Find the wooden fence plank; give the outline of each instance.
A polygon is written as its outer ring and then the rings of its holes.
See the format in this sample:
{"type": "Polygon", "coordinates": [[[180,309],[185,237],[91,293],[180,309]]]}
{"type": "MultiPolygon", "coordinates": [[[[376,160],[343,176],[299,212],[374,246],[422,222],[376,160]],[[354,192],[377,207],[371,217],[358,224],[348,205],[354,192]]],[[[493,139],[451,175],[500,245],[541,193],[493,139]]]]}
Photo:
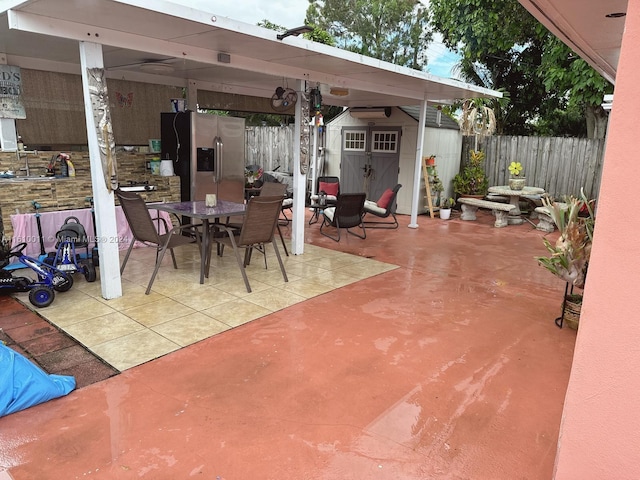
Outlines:
{"type": "MultiPolygon", "coordinates": [[[[597,198],[602,168],[605,141],[601,139],[551,137],[491,136],[483,139],[480,149],[485,152],[485,169],[491,185],[503,185],[508,183],[509,175],[508,166],[511,161],[520,161],[523,165],[528,185],[542,187],[554,197],[560,199],[567,195],[579,196],[583,187],[588,198],[597,198]]],[[[469,149],[473,149],[474,137],[463,137],[463,163],[467,161],[469,149]]]]}

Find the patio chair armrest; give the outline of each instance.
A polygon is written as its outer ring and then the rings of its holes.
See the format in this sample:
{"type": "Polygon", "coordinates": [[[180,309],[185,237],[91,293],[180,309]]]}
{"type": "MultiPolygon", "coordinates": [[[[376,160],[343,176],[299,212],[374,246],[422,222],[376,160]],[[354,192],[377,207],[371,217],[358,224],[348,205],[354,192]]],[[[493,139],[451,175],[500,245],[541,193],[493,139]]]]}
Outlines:
{"type": "Polygon", "coordinates": [[[199,228],[202,227],[202,224],[186,224],[184,225],[180,225],[175,227],[171,229],[168,233],[172,234],[176,234],[179,232],[187,230],[192,230],[192,233],[197,241],[200,242],[200,236],[199,228]]]}
{"type": "Polygon", "coordinates": [[[152,221],[156,221],[158,224],[158,231],[161,222],[164,227],[164,231],[165,233],[169,233],[172,229],[170,229],[168,225],[166,220],[159,214],[157,216],[153,217],[152,216],[152,221]]]}
{"type": "Polygon", "coordinates": [[[220,233],[225,233],[230,237],[236,236],[239,232],[238,228],[232,225],[221,224],[217,224],[218,229],[220,233]]]}

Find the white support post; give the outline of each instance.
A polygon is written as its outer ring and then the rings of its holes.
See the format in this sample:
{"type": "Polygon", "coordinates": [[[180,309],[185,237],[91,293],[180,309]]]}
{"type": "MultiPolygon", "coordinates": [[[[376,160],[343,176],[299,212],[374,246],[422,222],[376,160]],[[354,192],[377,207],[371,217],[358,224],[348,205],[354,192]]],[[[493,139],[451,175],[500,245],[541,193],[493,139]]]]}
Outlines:
{"type": "Polygon", "coordinates": [[[187,94],[186,103],[186,109],[191,110],[195,112],[197,111],[198,98],[197,97],[197,90],[198,90],[196,81],[192,80],[188,80],[187,94]]]}
{"type": "MultiPolygon", "coordinates": [[[[102,296],[106,299],[122,297],[122,289],[120,273],[120,264],[117,226],[115,212],[114,194],[107,189],[101,160],[99,143],[89,87],[88,69],[95,68],[104,68],[102,49],[100,44],[85,42],[79,42],[85,114],[90,162],[90,167],[96,222],[100,263],[100,276],[102,296]]],[[[109,108],[108,103],[105,108],[109,108]]]]}
{"type": "Polygon", "coordinates": [[[291,251],[294,255],[298,255],[303,254],[304,250],[305,207],[306,189],[306,175],[301,173],[300,166],[300,144],[301,126],[303,121],[309,120],[302,118],[302,94],[305,88],[305,82],[302,80],[297,80],[297,86],[298,94],[300,99],[295,105],[295,122],[294,133],[293,156],[294,171],[293,172],[293,193],[291,251]]]}
{"type": "Polygon", "coordinates": [[[318,175],[318,161],[317,154],[318,150],[317,146],[318,140],[318,128],[315,123],[315,118],[313,124],[313,153],[312,157],[311,170],[311,183],[310,190],[312,196],[317,194],[316,190],[316,186],[318,175]]]}
{"type": "Polygon", "coordinates": [[[417,228],[418,203],[420,198],[420,189],[422,161],[424,146],[424,141],[426,117],[427,100],[422,100],[418,128],[416,154],[414,169],[414,180],[410,222],[408,226],[410,228],[417,228]]]}

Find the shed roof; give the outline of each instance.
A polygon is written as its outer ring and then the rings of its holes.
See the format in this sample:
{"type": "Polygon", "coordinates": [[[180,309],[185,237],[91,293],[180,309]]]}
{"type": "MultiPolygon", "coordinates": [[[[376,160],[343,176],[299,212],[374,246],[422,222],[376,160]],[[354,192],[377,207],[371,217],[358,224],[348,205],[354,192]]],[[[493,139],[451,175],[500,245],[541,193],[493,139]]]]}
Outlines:
{"type": "MultiPolygon", "coordinates": [[[[447,115],[442,114],[440,124],[437,123],[437,108],[429,106],[426,108],[425,127],[459,130],[459,124],[453,119],[447,115]]],[[[418,106],[401,106],[400,109],[417,121],[419,121],[420,109],[418,106]]]]}

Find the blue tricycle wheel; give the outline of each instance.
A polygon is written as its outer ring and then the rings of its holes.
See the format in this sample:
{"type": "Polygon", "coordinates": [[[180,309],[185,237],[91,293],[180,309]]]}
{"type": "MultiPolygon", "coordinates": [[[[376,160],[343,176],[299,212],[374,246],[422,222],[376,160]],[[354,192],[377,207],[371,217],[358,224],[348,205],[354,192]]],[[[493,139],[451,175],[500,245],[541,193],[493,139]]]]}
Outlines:
{"type": "Polygon", "coordinates": [[[29,291],[29,299],[32,304],[36,307],[41,308],[49,306],[53,302],[55,297],[55,293],[53,289],[49,287],[43,286],[39,286],[34,288],[29,291]]]}

